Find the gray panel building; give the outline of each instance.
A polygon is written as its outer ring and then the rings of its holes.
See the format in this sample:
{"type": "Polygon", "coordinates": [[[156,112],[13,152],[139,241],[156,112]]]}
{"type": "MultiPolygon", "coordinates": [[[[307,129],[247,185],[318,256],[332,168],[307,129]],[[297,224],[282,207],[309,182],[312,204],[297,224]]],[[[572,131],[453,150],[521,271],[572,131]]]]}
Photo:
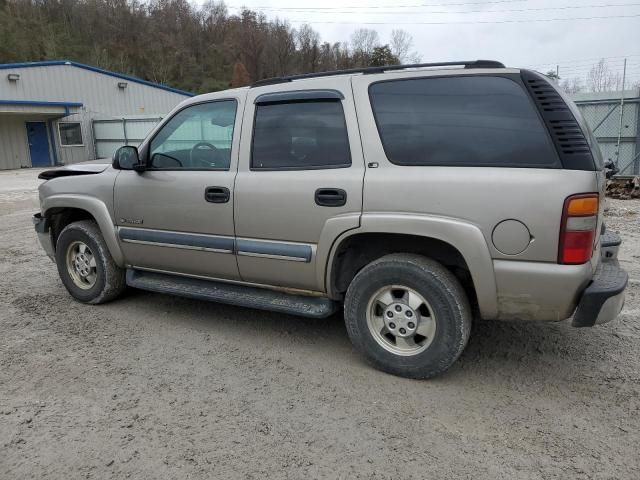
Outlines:
{"type": "Polygon", "coordinates": [[[158,117],[167,113],[191,93],[91,66],[69,61],[46,61],[14,64],[0,64],[0,169],[5,169],[68,164],[95,158],[95,152],[92,123],[93,118],[158,117]]]}

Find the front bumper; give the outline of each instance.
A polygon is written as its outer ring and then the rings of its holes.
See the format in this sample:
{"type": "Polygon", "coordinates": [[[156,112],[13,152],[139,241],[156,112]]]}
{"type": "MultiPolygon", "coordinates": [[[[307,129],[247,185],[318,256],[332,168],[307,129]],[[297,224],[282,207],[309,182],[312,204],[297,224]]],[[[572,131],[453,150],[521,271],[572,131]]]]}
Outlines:
{"type": "Polygon", "coordinates": [[[614,259],[609,261],[601,261],[590,284],[582,294],[572,321],[573,327],[589,327],[599,324],[607,323],[617,317],[623,307],[625,297],[624,293],[628,280],[627,272],[619,266],[618,261],[614,259]]]}
{"type": "Polygon", "coordinates": [[[55,261],[55,251],[51,237],[49,221],[45,218],[39,213],[33,215],[32,219],[34,226],[36,232],[40,243],[45,252],[50,259],[55,261]]]}

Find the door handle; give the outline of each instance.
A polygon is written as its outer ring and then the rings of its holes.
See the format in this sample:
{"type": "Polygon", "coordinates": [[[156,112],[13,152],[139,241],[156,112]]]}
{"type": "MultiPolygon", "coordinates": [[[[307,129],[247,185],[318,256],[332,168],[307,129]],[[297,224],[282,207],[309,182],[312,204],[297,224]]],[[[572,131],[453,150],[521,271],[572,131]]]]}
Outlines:
{"type": "Polygon", "coordinates": [[[225,187],[217,187],[214,186],[205,188],[205,194],[204,196],[206,201],[212,203],[227,203],[230,198],[230,190],[225,187]]]}
{"type": "Polygon", "coordinates": [[[347,194],[345,190],[336,188],[321,188],[316,190],[315,195],[315,200],[316,204],[320,206],[334,207],[345,206],[347,199],[347,194]]]}

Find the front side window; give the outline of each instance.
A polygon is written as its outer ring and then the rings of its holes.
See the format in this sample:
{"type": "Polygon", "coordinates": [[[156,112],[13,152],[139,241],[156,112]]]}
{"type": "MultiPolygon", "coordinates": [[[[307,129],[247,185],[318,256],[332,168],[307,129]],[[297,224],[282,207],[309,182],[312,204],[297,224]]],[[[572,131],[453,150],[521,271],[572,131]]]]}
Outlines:
{"type": "Polygon", "coordinates": [[[60,139],[60,144],[63,146],[83,146],[83,142],[81,124],[78,122],[63,122],[58,124],[59,133],[60,139]]]}
{"type": "Polygon", "coordinates": [[[391,162],[401,165],[487,166],[548,168],[559,167],[559,160],[543,124],[526,92],[519,84],[505,77],[474,76],[468,77],[426,78],[381,82],[372,84],[369,89],[369,95],[380,137],[387,157],[391,162]]]}
{"type": "Polygon", "coordinates": [[[228,170],[230,165],[232,143],[236,111],[236,104],[235,100],[220,101],[198,104],[185,108],[172,117],[153,138],[150,144],[150,168],[155,169],[228,170]]]}
{"type": "Polygon", "coordinates": [[[333,100],[318,100],[267,104],[257,104],[256,109],[252,149],[251,168],[255,170],[272,170],[277,169],[286,170],[348,167],[351,162],[345,118],[341,102],[333,100]]]}

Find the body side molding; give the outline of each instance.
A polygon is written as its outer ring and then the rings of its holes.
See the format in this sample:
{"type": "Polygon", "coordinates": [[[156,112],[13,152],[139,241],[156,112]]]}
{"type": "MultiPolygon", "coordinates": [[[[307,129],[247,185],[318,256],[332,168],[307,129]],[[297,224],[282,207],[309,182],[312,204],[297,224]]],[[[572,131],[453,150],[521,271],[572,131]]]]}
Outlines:
{"type": "Polygon", "coordinates": [[[221,253],[234,253],[234,240],[232,237],[187,233],[151,229],[124,227],[118,227],[118,236],[123,242],[144,244],[169,247],[210,251],[221,253]]]}
{"type": "Polygon", "coordinates": [[[227,236],[141,228],[137,227],[117,227],[118,237],[122,242],[196,250],[252,256],[309,263],[313,256],[313,245],[299,244],[257,239],[237,238],[227,236]]]}

